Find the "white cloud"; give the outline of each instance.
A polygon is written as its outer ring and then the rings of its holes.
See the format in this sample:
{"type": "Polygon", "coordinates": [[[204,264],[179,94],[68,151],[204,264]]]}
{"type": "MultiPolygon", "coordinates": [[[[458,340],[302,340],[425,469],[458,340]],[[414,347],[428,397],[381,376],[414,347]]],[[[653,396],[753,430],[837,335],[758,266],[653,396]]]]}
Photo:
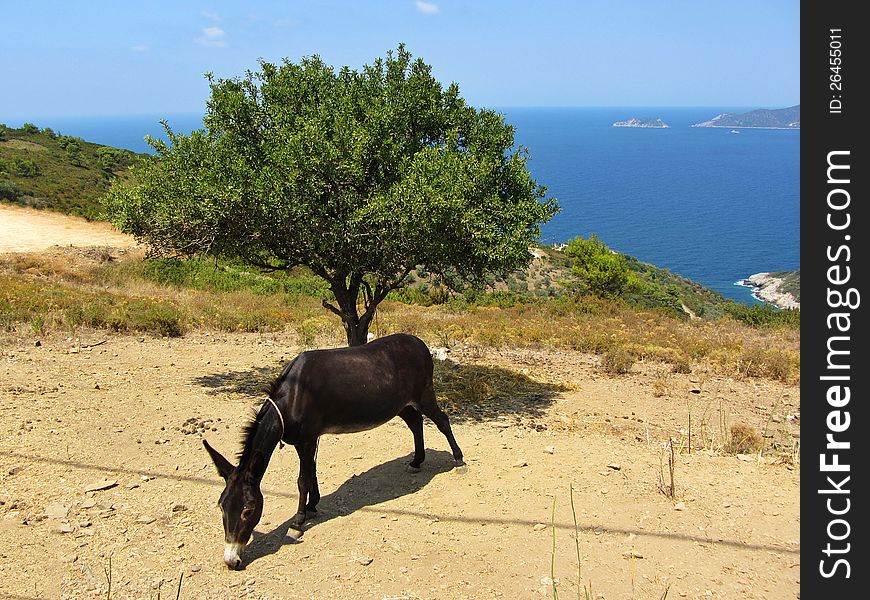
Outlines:
{"type": "Polygon", "coordinates": [[[149,46],[142,44],[138,44],[131,47],[130,50],[136,52],[145,52],[149,50],[149,46]]]}
{"type": "Polygon", "coordinates": [[[202,36],[196,38],[196,41],[203,46],[212,47],[226,47],[227,45],[226,34],[224,30],[216,26],[202,28],[202,36]]]}
{"type": "Polygon", "coordinates": [[[432,15],[436,14],[440,12],[439,6],[433,3],[427,2],[423,0],[416,0],[416,6],[419,12],[428,15],[432,15]]]}

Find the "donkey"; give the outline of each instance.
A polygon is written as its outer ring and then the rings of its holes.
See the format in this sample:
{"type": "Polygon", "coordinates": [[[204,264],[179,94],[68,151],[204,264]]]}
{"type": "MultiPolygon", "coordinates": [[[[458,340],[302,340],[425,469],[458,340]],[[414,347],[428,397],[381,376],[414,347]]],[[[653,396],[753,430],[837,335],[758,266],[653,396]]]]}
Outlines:
{"type": "Polygon", "coordinates": [[[271,386],[266,399],[253,420],[245,427],[238,467],[234,466],[203,439],[203,443],[226,484],[218,503],[222,511],[225,536],[224,562],[230,569],[239,569],[242,563],[240,555],[262,515],[263,501],[260,485],[275,447],[284,442],[295,446],[300,462],[298,481],[299,499],[298,510],[290,522],[295,528],[317,514],[316,508],[320,498],[316,472],[316,455],[319,436],[325,433],[351,433],[375,428],[397,416],[401,417],[412,431],[414,439],[414,455],[408,466],[411,471],[417,471],[425,458],[423,435],[423,415],[429,417],[447,439],[457,465],[463,465],[463,455],[453,435],[447,415],[437,405],[433,385],[433,362],[428,348],[422,340],[408,334],[394,334],[354,347],[303,352],[287,365],[271,386]]]}

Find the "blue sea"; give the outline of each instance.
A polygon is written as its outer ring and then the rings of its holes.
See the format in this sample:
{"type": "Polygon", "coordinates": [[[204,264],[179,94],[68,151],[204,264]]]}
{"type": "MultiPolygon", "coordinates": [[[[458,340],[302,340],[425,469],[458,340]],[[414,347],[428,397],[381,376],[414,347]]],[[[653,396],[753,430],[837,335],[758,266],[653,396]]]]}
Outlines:
{"type": "MultiPolygon", "coordinates": [[[[541,242],[556,243],[595,233],[612,248],[704,284],[730,298],[747,303],[755,302],[750,289],[734,284],[757,272],[799,269],[800,227],[800,131],[742,129],[738,135],[727,129],[689,127],[723,112],[744,112],[754,107],[656,108],[626,108],[499,108],[516,130],[516,141],[530,150],[529,168],[537,182],[548,187],[548,195],[558,198],[562,211],[543,228],[541,242]],[[613,128],[612,123],[634,117],[659,117],[671,126],[667,129],[613,128]]],[[[164,137],[159,118],[165,118],[174,130],[185,133],[201,126],[201,115],[184,115],[89,118],[62,118],[34,120],[34,124],[91,141],[143,152],[151,151],[143,136],[164,137]]]]}

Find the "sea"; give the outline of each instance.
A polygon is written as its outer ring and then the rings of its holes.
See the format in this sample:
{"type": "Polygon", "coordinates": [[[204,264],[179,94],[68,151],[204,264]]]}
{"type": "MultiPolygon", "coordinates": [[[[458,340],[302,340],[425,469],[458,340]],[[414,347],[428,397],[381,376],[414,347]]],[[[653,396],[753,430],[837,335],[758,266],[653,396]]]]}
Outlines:
{"type": "MultiPolygon", "coordinates": [[[[609,247],[703,284],[736,301],[753,304],[752,290],[739,284],[755,272],[795,270],[800,267],[800,132],[795,130],[694,128],[690,126],[725,112],[745,112],[758,107],[591,108],[496,108],[515,129],[515,141],[529,150],[528,168],[537,182],[547,187],[547,196],[557,198],[562,211],[542,228],[541,243],[562,244],[577,236],[598,235],[609,247]],[[615,128],[613,122],[634,118],[660,118],[670,126],[665,129],[615,128]]],[[[174,131],[187,133],[202,126],[200,114],[179,114],[73,118],[68,117],[31,120],[37,125],[90,141],[142,152],[151,152],[144,135],[165,139],[160,120],[165,119],[174,131]]],[[[19,127],[21,123],[8,121],[8,126],[19,127]]]]}

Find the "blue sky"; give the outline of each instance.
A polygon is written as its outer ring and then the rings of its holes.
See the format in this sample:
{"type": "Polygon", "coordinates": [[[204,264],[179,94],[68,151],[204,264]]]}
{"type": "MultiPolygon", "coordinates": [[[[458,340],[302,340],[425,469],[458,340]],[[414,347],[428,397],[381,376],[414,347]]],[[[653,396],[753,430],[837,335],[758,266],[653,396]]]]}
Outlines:
{"type": "Polygon", "coordinates": [[[457,82],[465,99],[476,106],[713,106],[782,107],[799,103],[799,0],[595,0],[537,2],[505,0],[262,1],[68,0],[0,0],[0,122],[42,116],[80,116],[201,113],[209,92],[203,73],[210,71],[219,77],[239,77],[248,69],[256,69],[259,57],[272,62],[319,53],[330,65],[360,67],[404,41],[411,52],[433,66],[434,75],[444,83],[457,82]]]}

